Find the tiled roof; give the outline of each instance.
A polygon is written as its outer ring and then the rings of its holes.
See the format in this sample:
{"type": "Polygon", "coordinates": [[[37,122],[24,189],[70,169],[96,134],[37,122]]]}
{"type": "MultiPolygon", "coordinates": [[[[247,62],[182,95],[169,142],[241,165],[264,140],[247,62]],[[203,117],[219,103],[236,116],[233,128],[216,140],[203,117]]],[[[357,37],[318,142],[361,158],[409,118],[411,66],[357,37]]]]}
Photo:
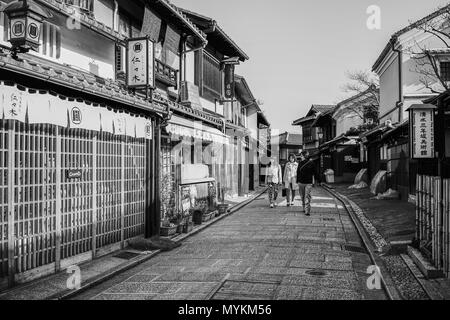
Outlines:
{"type": "Polygon", "coordinates": [[[20,54],[18,59],[13,59],[7,49],[0,48],[0,70],[4,70],[20,74],[85,93],[118,103],[121,103],[138,109],[152,111],[161,114],[167,114],[167,107],[173,110],[213,124],[217,126],[223,126],[223,120],[198,110],[178,104],[169,100],[154,92],[153,97],[153,102],[146,101],[143,95],[131,93],[124,88],[123,84],[113,80],[101,78],[92,74],[48,61],[29,54],[20,54]]]}
{"type": "MultiPolygon", "coordinates": [[[[79,15],[80,23],[110,38],[113,38],[121,41],[125,41],[125,37],[118,32],[98,21],[94,18],[84,14],[79,15]]],[[[34,1],[39,2],[51,8],[56,11],[61,13],[67,16],[73,15],[75,9],[71,7],[66,5],[62,0],[36,0],[34,1]]]]}
{"type": "Polygon", "coordinates": [[[373,66],[372,69],[373,70],[377,69],[381,64],[384,58],[388,53],[391,49],[393,44],[395,44],[398,38],[399,37],[404,34],[430,21],[449,11],[450,9],[450,4],[449,4],[423,18],[418,20],[393,34],[390,39],[386,46],[383,50],[373,66]]]}
{"type": "Polygon", "coordinates": [[[325,113],[329,111],[331,111],[337,106],[335,105],[313,105],[311,109],[317,112],[325,113]]]}
{"type": "MultiPolygon", "coordinates": [[[[98,21],[93,17],[88,15],[82,14],[80,16],[80,23],[100,33],[109,38],[112,38],[120,41],[124,41],[126,39],[123,35],[109,27],[98,21]]],[[[196,35],[204,42],[206,42],[206,34],[202,31],[193,23],[189,19],[186,15],[168,0],[154,0],[153,3],[160,3],[163,5],[173,13],[173,16],[178,17],[180,21],[186,25],[196,35]]],[[[65,4],[62,0],[35,0],[67,16],[71,16],[74,12],[74,8],[65,4]]]]}
{"type": "Polygon", "coordinates": [[[302,123],[314,120],[317,118],[317,114],[312,114],[314,113],[327,114],[325,113],[332,112],[336,107],[336,105],[326,105],[314,104],[309,111],[305,117],[299,119],[294,121],[293,124],[295,126],[301,125],[302,123]]]}
{"type": "Polygon", "coordinates": [[[186,9],[180,8],[178,9],[182,11],[182,12],[189,16],[206,21],[211,26],[215,27],[215,28],[220,35],[239,53],[244,60],[248,60],[250,58],[249,57],[235,42],[217,23],[214,19],[186,9]]]}

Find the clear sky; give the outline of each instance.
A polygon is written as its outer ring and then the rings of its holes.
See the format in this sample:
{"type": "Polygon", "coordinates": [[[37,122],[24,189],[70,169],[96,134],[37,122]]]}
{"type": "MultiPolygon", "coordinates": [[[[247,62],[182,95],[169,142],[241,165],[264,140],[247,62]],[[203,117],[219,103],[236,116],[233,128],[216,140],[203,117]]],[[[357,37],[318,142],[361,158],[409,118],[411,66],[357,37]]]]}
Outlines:
{"type": "Polygon", "coordinates": [[[450,0],[274,0],[171,0],[174,4],[205,15],[214,18],[219,24],[249,56],[250,60],[237,67],[236,72],[246,78],[256,98],[265,102],[262,108],[274,128],[282,131],[299,132],[299,128],[290,126],[293,121],[305,115],[312,104],[334,104],[347,95],[341,90],[346,81],[346,71],[357,70],[369,70],[387,43],[391,35],[415,20],[422,18],[442,6],[447,4],[450,0]],[[366,24],[368,17],[367,8],[372,5],[377,5],[381,10],[381,30],[369,30],[366,24]]]}

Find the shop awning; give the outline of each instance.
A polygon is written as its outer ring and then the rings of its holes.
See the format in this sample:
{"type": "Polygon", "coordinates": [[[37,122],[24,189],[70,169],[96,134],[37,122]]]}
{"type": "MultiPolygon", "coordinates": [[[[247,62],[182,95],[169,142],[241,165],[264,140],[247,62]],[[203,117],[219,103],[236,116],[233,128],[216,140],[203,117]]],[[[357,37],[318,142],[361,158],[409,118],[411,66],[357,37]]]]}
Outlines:
{"type": "Polygon", "coordinates": [[[227,136],[223,134],[220,130],[206,125],[200,121],[195,121],[187,119],[174,115],[173,115],[166,129],[168,133],[180,136],[189,137],[199,139],[204,141],[208,141],[223,144],[227,144],[228,140],[227,136]]]}

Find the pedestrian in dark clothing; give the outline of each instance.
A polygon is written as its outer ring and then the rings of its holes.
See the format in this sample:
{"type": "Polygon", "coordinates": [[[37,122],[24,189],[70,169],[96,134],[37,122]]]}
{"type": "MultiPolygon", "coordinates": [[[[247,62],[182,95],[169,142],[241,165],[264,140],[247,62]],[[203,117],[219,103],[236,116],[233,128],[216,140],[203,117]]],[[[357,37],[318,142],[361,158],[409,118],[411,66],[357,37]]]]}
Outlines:
{"type": "Polygon", "coordinates": [[[303,210],[308,217],[311,213],[311,205],[312,197],[311,192],[316,183],[320,183],[320,176],[313,161],[310,158],[309,152],[305,151],[301,153],[300,159],[301,161],[298,167],[297,176],[297,183],[298,183],[303,205],[303,210]]]}

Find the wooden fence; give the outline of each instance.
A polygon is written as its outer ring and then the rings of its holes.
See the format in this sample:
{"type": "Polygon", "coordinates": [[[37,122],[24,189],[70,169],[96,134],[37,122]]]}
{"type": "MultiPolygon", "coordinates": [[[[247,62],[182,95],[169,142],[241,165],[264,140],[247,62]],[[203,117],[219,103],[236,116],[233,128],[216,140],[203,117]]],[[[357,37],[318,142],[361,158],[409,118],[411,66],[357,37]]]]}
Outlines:
{"type": "Polygon", "coordinates": [[[417,238],[425,248],[430,248],[431,257],[436,268],[441,269],[450,278],[450,179],[444,179],[437,177],[418,175],[417,180],[417,185],[416,228],[417,238]]]}
{"type": "Polygon", "coordinates": [[[124,246],[125,241],[144,234],[144,224],[146,197],[146,172],[148,159],[146,155],[148,145],[147,140],[77,129],[68,129],[46,124],[31,125],[14,121],[0,120],[0,285],[5,283],[29,281],[38,275],[49,274],[69,266],[109,252],[124,246]]]}

